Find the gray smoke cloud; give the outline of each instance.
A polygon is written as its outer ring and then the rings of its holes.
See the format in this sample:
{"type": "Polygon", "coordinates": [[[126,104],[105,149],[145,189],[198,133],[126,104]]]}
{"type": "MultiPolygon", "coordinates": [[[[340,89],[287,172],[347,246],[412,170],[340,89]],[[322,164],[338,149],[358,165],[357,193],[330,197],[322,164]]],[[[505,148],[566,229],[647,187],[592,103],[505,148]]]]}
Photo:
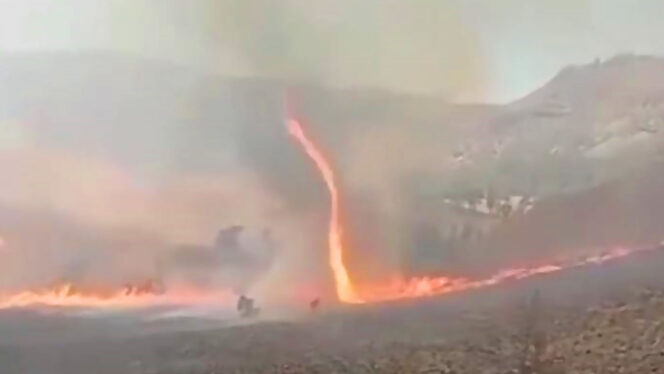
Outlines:
{"type": "MultiPolygon", "coordinates": [[[[36,0],[1,6],[7,10],[0,59],[0,164],[4,179],[0,199],[5,224],[0,229],[10,259],[2,263],[1,284],[38,283],[85,268],[87,273],[101,274],[105,266],[113,279],[157,272],[155,260],[188,245],[205,251],[220,228],[236,224],[272,229],[281,253],[267,283],[327,283],[325,243],[327,196],[317,172],[284,130],[284,92],[291,88],[298,111],[339,172],[352,251],[351,260],[368,277],[402,266],[413,248],[467,248],[456,243],[472,220],[441,202],[446,198],[468,200],[486,194],[489,186],[499,195],[551,194],[566,190],[557,183],[586,188],[602,181],[605,165],[579,156],[579,149],[594,146],[597,125],[633,115],[626,109],[640,105],[611,97],[582,96],[593,92],[643,92],[629,84],[634,77],[621,73],[601,75],[612,84],[592,85],[600,80],[570,73],[574,79],[511,105],[450,105],[452,99],[516,98],[532,90],[565,66],[628,50],[661,53],[660,46],[653,38],[663,23],[648,21],[663,6],[657,1],[644,1],[635,6],[623,1],[468,2],[464,1],[340,1],[327,3],[294,1],[69,1],[69,6],[57,6],[36,0]],[[559,142],[574,151],[557,160],[559,142]],[[579,103],[568,117],[556,108],[579,103]],[[433,237],[429,244],[416,244],[415,237],[433,237]],[[541,124],[542,131],[529,132],[532,123],[541,124]],[[128,266],[125,257],[140,258],[128,266]],[[613,103],[595,107],[591,101],[613,103]],[[46,233],[29,239],[31,231],[46,233]]],[[[659,87],[655,80],[641,79],[652,84],[649,95],[659,87]]],[[[494,227],[492,217],[479,225],[494,227]]],[[[649,116],[632,121],[648,124],[649,116]]],[[[587,71],[607,71],[592,65],[587,71]]]]}
{"type": "Polygon", "coordinates": [[[664,26],[653,17],[662,12],[662,2],[655,0],[633,2],[628,0],[542,1],[511,0],[498,2],[449,0],[439,1],[337,1],[330,3],[291,1],[194,0],[185,2],[146,0],[63,0],[56,4],[41,0],[4,0],[2,4],[0,49],[10,51],[41,50],[115,50],[183,64],[227,76],[264,76],[317,81],[342,87],[376,86],[399,92],[441,94],[451,99],[506,102],[525,95],[544,83],[566,65],[584,63],[597,57],[606,58],[619,53],[663,54],[664,50],[651,36],[663,33],[664,26]]]}
{"type": "Polygon", "coordinates": [[[206,257],[214,265],[220,255],[213,243],[218,230],[233,225],[244,225],[249,232],[269,229],[280,256],[270,271],[266,289],[278,294],[269,284],[285,285],[303,275],[311,285],[324,278],[324,245],[325,198],[314,175],[306,173],[307,161],[291,142],[284,127],[283,92],[268,82],[230,81],[163,63],[114,54],[42,54],[7,54],[0,57],[3,107],[2,123],[5,134],[0,152],[0,168],[5,182],[0,190],[1,237],[5,240],[0,287],[15,288],[24,285],[41,285],[69,279],[118,284],[162,277],[162,264],[179,266],[175,260],[188,247],[201,265],[189,266],[187,280],[225,287],[234,282],[221,276],[223,268],[203,264],[206,257]],[[321,205],[310,204],[320,199],[321,205]]]}

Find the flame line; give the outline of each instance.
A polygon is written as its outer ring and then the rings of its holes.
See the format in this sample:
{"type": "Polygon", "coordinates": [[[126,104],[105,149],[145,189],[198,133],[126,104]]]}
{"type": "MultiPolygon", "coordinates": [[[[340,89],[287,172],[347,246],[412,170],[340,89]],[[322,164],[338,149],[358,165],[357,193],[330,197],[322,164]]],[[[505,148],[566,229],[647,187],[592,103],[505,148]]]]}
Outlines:
{"type": "Polygon", "coordinates": [[[65,283],[50,288],[38,290],[29,290],[7,295],[0,295],[0,310],[36,306],[76,307],[91,308],[120,309],[142,308],[150,306],[167,305],[175,306],[197,304],[230,304],[232,297],[230,292],[222,290],[199,290],[186,287],[175,287],[163,293],[144,292],[134,289],[127,288],[110,291],[104,290],[97,292],[93,290],[87,291],[78,290],[73,284],[65,283]]]}

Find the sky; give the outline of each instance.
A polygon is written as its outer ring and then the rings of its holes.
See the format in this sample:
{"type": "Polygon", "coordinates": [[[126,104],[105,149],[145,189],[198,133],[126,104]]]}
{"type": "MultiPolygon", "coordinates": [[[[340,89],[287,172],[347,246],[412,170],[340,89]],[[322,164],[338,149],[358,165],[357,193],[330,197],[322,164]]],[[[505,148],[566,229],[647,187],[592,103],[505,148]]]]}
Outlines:
{"type": "Polygon", "coordinates": [[[167,60],[229,76],[285,76],[344,86],[377,86],[403,92],[443,94],[452,100],[506,102],[519,98],[543,84],[565,65],[591,62],[594,58],[607,58],[619,53],[664,54],[664,44],[658,42],[656,35],[664,35],[664,24],[658,19],[664,12],[664,2],[657,0],[559,0],[555,1],[501,0],[421,0],[341,0],[332,2],[293,0],[274,1],[270,0],[0,0],[0,51],[83,50],[114,50],[167,60]]]}

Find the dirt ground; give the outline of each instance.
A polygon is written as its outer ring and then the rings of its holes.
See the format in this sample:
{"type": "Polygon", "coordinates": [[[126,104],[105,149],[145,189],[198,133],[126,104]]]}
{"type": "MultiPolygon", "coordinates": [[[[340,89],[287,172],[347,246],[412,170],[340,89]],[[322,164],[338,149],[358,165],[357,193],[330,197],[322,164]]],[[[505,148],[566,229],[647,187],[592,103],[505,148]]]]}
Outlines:
{"type": "Polygon", "coordinates": [[[235,320],[183,318],[148,323],[140,318],[114,317],[93,319],[62,315],[51,310],[47,313],[19,310],[0,312],[0,374],[56,374],[221,373],[610,373],[664,373],[664,277],[661,273],[664,252],[658,251],[595,267],[582,268],[476,291],[433,298],[374,305],[331,308],[323,304],[319,313],[292,320],[266,321],[237,325],[235,320]]]}

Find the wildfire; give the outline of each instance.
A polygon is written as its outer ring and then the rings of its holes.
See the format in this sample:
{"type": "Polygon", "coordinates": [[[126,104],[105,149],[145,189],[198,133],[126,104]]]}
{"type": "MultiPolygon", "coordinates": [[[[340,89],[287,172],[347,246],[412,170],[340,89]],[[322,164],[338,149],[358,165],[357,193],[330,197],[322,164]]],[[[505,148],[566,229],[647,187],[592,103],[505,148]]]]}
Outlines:
{"type": "Polygon", "coordinates": [[[361,295],[365,300],[373,302],[430,296],[475,289],[495,285],[509,281],[518,280],[540,275],[591,265],[596,265],[628,256],[637,252],[643,252],[657,249],[655,247],[639,249],[632,249],[618,248],[594,255],[575,260],[563,260],[555,263],[531,267],[512,268],[504,269],[485,279],[475,280],[464,278],[432,277],[426,277],[406,279],[400,279],[391,283],[387,287],[373,286],[362,287],[362,290],[366,292],[361,295]]]}
{"type": "Polygon", "coordinates": [[[124,309],[163,305],[215,304],[230,301],[230,293],[198,290],[184,287],[178,287],[162,292],[145,285],[137,286],[129,285],[119,289],[82,289],[68,283],[42,289],[23,291],[11,294],[0,296],[0,309],[17,308],[39,305],[45,306],[99,308],[113,308],[124,309]]]}
{"type": "Polygon", "coordinates": [[[334,174],[327,160],[313,142],[305,134],[299,121],[292,116],[288,122],[288,128],[291,135],[303,146],[306,153],[314,162],[321,173],[330,194],[330,215],[328,236],[329,252],[329,263],[331,267],[335,281],[337,297],[341,301],[351,303],[363,303],[356,293],[343,260],[342,226],[340,222],[339,205],[339,193],[337,188],[334,174]]]}
{"type": "Polygon", "coordinates": [[[359,287],[353,284],[343,260],[344,250],[342,236],[343,231],[339,214],[340,205],[339,192],[332,168],[323,154],[304,131],[301,122],[290,113],[287,124],[290,133],[304,149],[306,153],[312,160],[318,169],[325,183],[330,194],[330,220],[328,236],[329,240],[329,263],[334,276],[336,291],[339,301],[346,303],[357,303],[376,302],[436,295],[490,286],[512,280],[518,280],[530,277],[593,264],[599,264],[627,256],[633,253],[652,249],[630,249],[620,248],[580,259],[558,261],[552,264],[530,267],[504,269],[485,279],[477,280],[462,278],[437,277],[399,278],[384,285],[363,285],[359,287]]]}
{"type": "MultiPolygon", "coordinates": [[[[345,248],[340,210],[341,199],[334,172],[324,154],[305,132],[301,122],[290,112],[287,124],[289,133],[302,147],[309,158],[313,161],[326,185],[330,198],[330,212],[328,232],[328,262],[332,271],[337,298],[344,303],[358,304],[430,296],[475,289],[535,276],[583,266],[600,264],[627,256],[634,253],[660,248],[634,249],[619,248],[582,258],[564,259],[539,266],[512,268],[502,270],[484,279],[472,279],[460,277],[418,277],[410,278],[398,277],[389,282],[378,284],[354,284],[344,261],[345,248]]],[[[233,300],[232,292],[186,287],[171,287],[165,289],[151,282],[146,282],[139,285],[129,285],[118,288],[81,288],[69,283],[63,283],[47,288],[27,290],[8,294],[0,294],[0,309],[27,307],[38,305],[62,307],[105,308],[141,308],[160,305],[170,305],[175,306],[228,303],[233,300]]],[[[0,251],[4,244],[0,236],[0,251]]]]}

